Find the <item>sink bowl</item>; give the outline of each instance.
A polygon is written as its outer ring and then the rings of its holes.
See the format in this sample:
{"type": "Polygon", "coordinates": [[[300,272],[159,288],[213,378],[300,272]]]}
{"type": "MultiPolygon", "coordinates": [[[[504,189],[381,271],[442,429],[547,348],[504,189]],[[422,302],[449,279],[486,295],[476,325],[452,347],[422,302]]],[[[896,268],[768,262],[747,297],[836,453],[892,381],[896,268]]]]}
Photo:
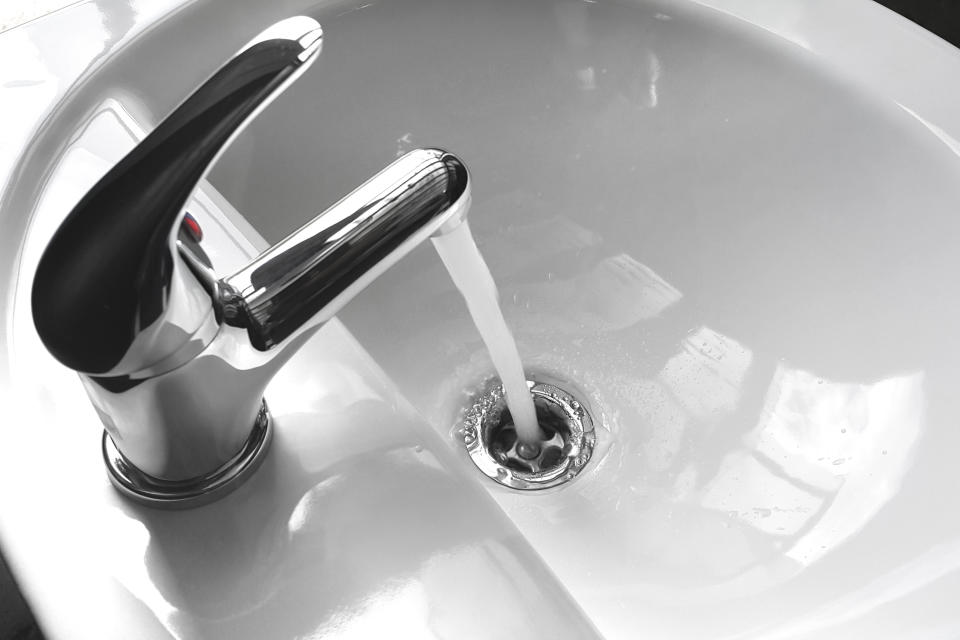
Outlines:
{"type": "Polygon", "coordinates": [[[160,637],[362,637],[386,628],[424,637],[499,637],[513,633],[619,638],[947,638],[960,636],[960,512],[949,502],[956,487],[960,307],[951,291],[960,266],[960,91],[960,51],[866,0],[550,0],[457,2],[398,0],[391,2],[253,2],[85,3],[0,36],[18,66],[5,70],[4,103],[18,105],[0,159],[7,184],[0,206],[5,341],[0,389],[9,409],[0,461],[0,537],[41,623],[52,637],[160,637]],[[24,299],[43,242],[87,186],[261,25],[298,12],[322,22],[326,40],[320,63],[246,130],[222,157],[194,199],[207,227],[221,228],[222,264],[229,265],[292,231],[397,156],[415,147],[449,147],[469,164],[474,185],[471,227],[499,285],[502,306],[529,372],[565,381],[590,405],[599,438],[592,462],[572,483],[554,489],[520,494],[488,481],[471,465],[457,432],[461,411],[493,369],[459,295],[429,245],[418,249],[361,293],[267,391],[278,420],[277,441],[263,469],[237,493],[211,506],[172,515],[130,505],[110,491],[97,450],[100,426],[76,379],[41,351],[24,299]],[[67,37],[71,54],[51,46],[67,37]]]}

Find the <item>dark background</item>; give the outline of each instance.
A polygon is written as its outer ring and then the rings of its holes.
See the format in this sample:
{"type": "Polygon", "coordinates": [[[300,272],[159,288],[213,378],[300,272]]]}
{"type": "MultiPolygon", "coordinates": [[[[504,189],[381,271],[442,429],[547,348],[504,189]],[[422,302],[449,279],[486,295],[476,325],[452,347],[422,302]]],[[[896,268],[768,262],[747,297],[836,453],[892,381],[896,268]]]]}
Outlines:
{"type": "MultiPolygon", "coordinates": [[[[876,0],[881,4],[911,20],[960,48],[960,0],[876,0]]],[[[39,631],[13,585],[1,555],[0,558],[0,640],[43,640],[43,635],[39,631]]],[[[767,0],[772,3],[777,0],[767,0]]]]}
{"type": "Polygon", "coordinates": [[[956,46],[960,47],[960,0],[878,0],[879,3],[900,14],[950,42],[956,46]]]}

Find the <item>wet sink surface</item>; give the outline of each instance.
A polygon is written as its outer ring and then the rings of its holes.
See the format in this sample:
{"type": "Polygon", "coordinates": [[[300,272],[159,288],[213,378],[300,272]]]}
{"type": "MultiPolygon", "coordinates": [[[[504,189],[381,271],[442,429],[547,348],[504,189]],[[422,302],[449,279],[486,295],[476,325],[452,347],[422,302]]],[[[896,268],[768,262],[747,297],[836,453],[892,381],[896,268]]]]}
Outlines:
{"type": "MultiPolygon", "coordinates": [[[[321,594],[322,579],[297,565],[347,573],[366,563],[359,545],[379,544],[358,513],[375,510],[411,528],[437,517],[457,497],[436,488],[435,511],[399,509],[404,492],[384,496],[350,465],[365,455],[386,470],[406,469],[403,487],[422,495],[441,475],[482,508],[488,532],[463,511],[427,545],[408,537],[384,538],[384,573],[415,577],[405,583],[433,594],[453,590],[460,574],[505,580],[514,596],[535,576],[550,596],[609,638],[944,638],[960,633],[955,601],[960,588],[960,512],[949,503],[956,483],[960,308],[953,293],[960,266],[959,96],[960,53],[868,3],[783,0],[776,11],[762,0],[393,2],[250,3],[226,17],[219,3],[188,3],[166,17],[134,4],[104,8],[107,62],[90,52],[87,82],[58,117],[83,122],[85,105],[111,98],[153,122],[266,22],[305,12],[325,25],[324,51],[318,64],[241,135],[209,176],[213,186],[267,241],[279,240],[399,155],[418,146],[446,147],[467,161],[475,189],[470,223],[500,287],[502,305],[529,370],[571,381],[591,405],[601,439],[592,466],[565,488],[524,495],[502,489],[476,474],[454,438],[459,409],[492,368],[461,300],[430,246],[419,248],[355,299],[340,316],[376,365],[338,327],[314,351],[334,350],[317,388],[349,397],[333,426],[333,443],[311,431],[308,357],[287,375],[277,460],[241,497],[194,516],[154,516],[114,502],[98,467],[85,465],[81,486],[101,493],[103,515],[132,540],[103,579],[141,606],[180,636],[264,631],[274,616],[287,616],[276,636],[335,632],[339,598],[362,604],[365,593],[388,593],[386,619],[402,625],[407,603],[423,599],[399,583],[376,592],[376,571],[321,594]],[[191,544],[210,533],[231,539],[229,523],[268,513],[262,525],[206,558],[209,576],[192,565],[191,544]],[[399,416],[392,446],[378,447],[373,436],[399,416]],[[372,439],[349,448],[355,423],[365,425],[372,439]],[[154,22],[156,27],[123,48],[125,34],[154,22]],[[307,613],[311,588],[328,609],[307,613]],[[342,372],[368,366],[362,385],[342,372]],[[469,479],[485,487],[507,519],[469,479]],[[501,575],[502,562],[523,569],[501,575]]],[[[61,143],[42,136],[19,161],[20,174],[46,176],[43,155],[61,143]]],[[[39,187],[7,193],[4,211],[30,210],[39,187]]],[[[462,608],[447,616],[433,633],[463,628],[462,608]]],[[[68,441],[79,448],[98,430],[95,424],[68,441]]]]}

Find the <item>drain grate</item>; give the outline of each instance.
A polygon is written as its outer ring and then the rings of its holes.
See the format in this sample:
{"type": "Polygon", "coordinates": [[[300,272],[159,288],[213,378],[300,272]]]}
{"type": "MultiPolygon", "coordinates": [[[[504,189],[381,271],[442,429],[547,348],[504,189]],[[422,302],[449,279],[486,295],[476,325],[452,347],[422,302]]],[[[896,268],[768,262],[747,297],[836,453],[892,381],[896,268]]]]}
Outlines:
{"type": "Polygon", "coordinates": [[[463,427],[464,444],[474,464],[486,475],[501,485],[520,490],[538,490],[560,485],[573,479],[586,465],[594,451],[595,437],[593,421],[583,403],[566,390],[552,384],[528,380],[528,386],[533,397],[539,424],[546,438],[534,446],[520,442],[505,401],[503,389],[497,381],[486,386],[466,412],[463,427]]]}

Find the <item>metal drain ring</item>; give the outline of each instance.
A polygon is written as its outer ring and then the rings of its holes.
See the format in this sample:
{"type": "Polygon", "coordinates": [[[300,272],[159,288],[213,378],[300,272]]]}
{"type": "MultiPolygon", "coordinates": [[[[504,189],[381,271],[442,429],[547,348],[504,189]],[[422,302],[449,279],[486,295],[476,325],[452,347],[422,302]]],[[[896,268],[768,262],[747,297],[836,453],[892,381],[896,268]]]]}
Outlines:
{"type": "Polygon", "coordinates": [[[530,458],[521,455],[508,436],[505,447],[502,430],[514,428],[503,420],[506,407],[503,388],[500,384],[493,384],[477,398],[464,417],[463,431],[464,443],[472,460],[481,472],[501,485],[520,490],[540,490],[556,486],[572,480],[584,467],[592,455],[596,440],[593,421],[583,404],[569,392],[551,384],[528,380],[527,384],[534,399],[541,426],[547,432],[548,440],[541,444],[541,450],[537,456],[530,458]]]}

